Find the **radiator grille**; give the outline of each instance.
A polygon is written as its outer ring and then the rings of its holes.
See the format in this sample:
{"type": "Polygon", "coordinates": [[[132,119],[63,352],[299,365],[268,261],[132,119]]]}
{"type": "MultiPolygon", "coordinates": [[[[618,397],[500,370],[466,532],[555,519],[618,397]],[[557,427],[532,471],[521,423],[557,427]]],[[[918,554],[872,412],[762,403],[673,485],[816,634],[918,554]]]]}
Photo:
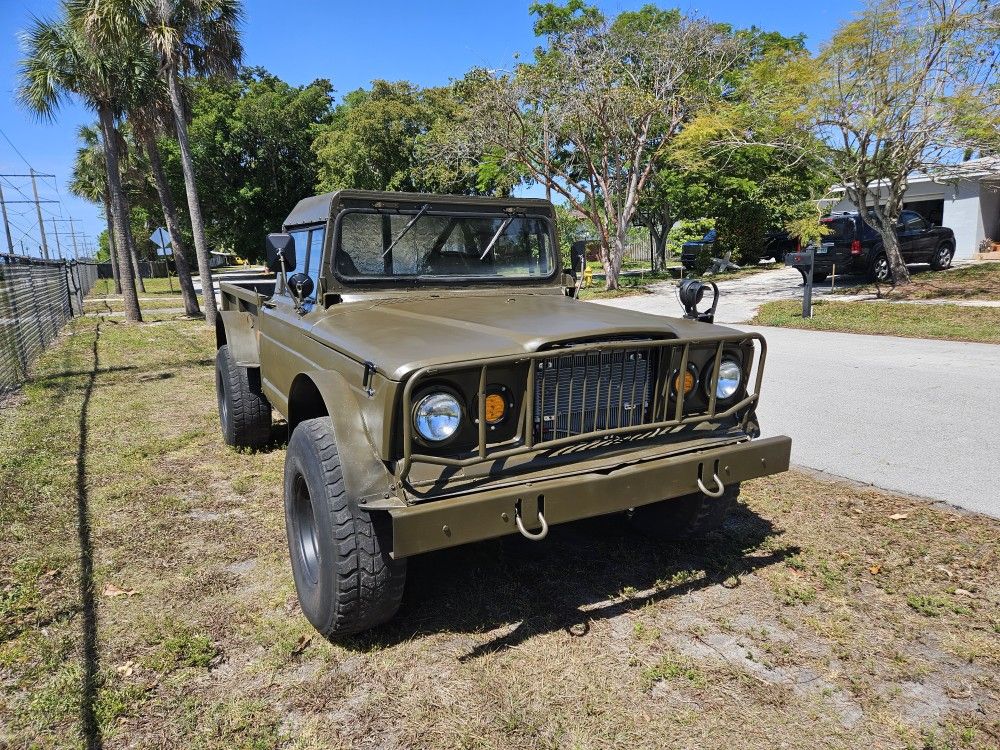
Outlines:
{"type": "Polygon", "coordinates": [[[639,425],[647,422],[653,381],[650,349],[599,351],[558,355],[535,361],[534,417],[535,429],[539,441],[583,434],[599,430],[639,425]]]}

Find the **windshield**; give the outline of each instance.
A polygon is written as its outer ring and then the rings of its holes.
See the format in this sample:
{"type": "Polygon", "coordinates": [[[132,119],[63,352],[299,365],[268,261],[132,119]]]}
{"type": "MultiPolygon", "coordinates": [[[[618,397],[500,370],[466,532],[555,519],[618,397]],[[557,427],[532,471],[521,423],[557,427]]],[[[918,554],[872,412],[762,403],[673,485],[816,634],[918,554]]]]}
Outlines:
{"type": "Polygon", "coordinates": [[[483,216],[433,213],[422,207],[408,213],[349,211],[342,214],[334,262],[338,275],[346,279],[456,277],[507,280],[548,278],[555,268],[547,220],[538,217],[516,216],[483,216]]]}

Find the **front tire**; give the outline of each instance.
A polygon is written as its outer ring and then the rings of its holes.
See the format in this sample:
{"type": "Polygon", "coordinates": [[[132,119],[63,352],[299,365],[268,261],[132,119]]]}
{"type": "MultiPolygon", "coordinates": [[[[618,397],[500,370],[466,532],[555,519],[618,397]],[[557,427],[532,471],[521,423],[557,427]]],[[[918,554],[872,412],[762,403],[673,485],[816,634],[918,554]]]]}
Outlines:
{"type": "Polygon", "coordinates": [[[303,421],[295,427],[288,445],[284,477],[286,527],[294,581],[303,613],[312,625],[326,637],[349,635],[370,629],[391,619],[399,608],[405,583],[406,560],[392,560],[389,553],[391,536],[381,522],[387,518],[360,509],[345,488],[340,459],[330,417],[322,417],[303,421]]]}
{"type": "Polygon", "coordinates": [[[237,448],[260,449],[269,444],[272,424],[272,407],[261,391],[259,369],[243,367],[237,364],[226,345],[222,345],[216,354],[216,379],[218,407],[223,438],[226,444],[237,448]]]}
{"type": "Polygon", "coordinates": [[[728,486],[721,497],[713,498],[699,492],[650,504],[636,508],[630,515],[630,521],[637,530],[644,534],[666,541],[681,541],[702,536],[720,528],[726,519],[735,508],[740,492],[740,484],[728,486]]]}
{"type": "Polygon", "coordinates": [[[950,246],[946,244],[942,244],[935,251],[930,264],[933,271],[942,271],[948,269],[951,265],[954,252],[950,246]]]}

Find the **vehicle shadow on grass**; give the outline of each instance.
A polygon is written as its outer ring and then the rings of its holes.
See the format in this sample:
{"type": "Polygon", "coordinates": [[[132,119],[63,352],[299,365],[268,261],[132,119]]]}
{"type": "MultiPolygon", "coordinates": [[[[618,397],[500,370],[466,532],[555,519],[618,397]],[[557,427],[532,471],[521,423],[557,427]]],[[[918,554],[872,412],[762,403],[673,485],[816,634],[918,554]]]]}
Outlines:
{"type": "Polygon", "coordinates": [[[764,542],[781,534],[772,523],[741,504],[721,531],[691,542],[668,544],[641,536],[622,516],[604,517],[553,527],[545,543],[530,542],[516,536],[414,557],[409,561],[407,591],[402,609],[392,622],[368,634],[347,641],[342,645],[364,649],[397,643],[435,632],[478,633],[514,626],[459,658],[464,661],[518,645],[536,635],[562,630],[575,637],[586,637],[593,621],[609,619],[652,603],[713,586],[739,587],[741,576],[780,562],[800,551],[793,546],[761,548],[764,542]]]}

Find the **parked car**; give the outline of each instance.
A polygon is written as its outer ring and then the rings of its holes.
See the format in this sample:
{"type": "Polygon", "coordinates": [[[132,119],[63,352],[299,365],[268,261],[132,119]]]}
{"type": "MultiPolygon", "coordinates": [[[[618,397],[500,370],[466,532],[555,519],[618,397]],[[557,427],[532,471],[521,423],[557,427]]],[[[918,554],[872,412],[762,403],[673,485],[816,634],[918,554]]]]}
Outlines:
{"type": "MultiPolygon", "coordinates": [[[[864,275],[874,281],[887,282],[891,281],[891,268],[879,234],[862,217],[858,211],[833,214],[820,221],[832,231],[815,247],[813,281],[820,282],[826,279],[835,267],[838,274],[864,275]]],[[[916,212],[907,210],[902,212],[897,227],[897,233],[904,262],[908,264],[929,264],[934,271],[950,268],[956,247],[954,233],[950,228],[933,225],[916,212]]],[[[805,278],[806,266],[795,265],[805,278]]]]}
{"type": "Polygon", "coordinates": [[[554,206],[545,200],[345,191],[302,199],[268,242],[268,265],[276,277],[220,284],[222,302],[217,331],[216,384],[223,439],[231,446],[254,449],[270,444],[273,408],[286,418],[288,437],[284,476],[284,509],[293,577],[304,616],[325,636],[352,634],[388,621],[400,607],[409,556],[513,533],[541,541],[551,525],[599,515],[627,514],[637,531],[669,539],[688,538],[718,528],[735,505],[742,481],[787,470],[791,440],[785,436],[762,437],[756,414],[766,347],[762,335],[718,326],[696,308],[700,293],[685,302],[696,319],[663,317],[578,301],[573,277],[559,262],[554,206]]]}
{"type": "Polygon", "coordinates": [[[693,270],[697,264],[698,257],[705,251],[711,252],[717,239],[717,231],[713,228],[708,231],[701,240],[692,240],[687,242],[682,245],[681,258],[681,263],[685,270],[693,270]]]}
{"type": "MultiPolygon", "coordinates": [[[[760,255],[762,259],[772,258],[778,263],[783,262],[786,254],[799,249],[798,242],[783,230],[771,230],[765,234],[763,247],[760,255]]],[[[682,245],[681,264],[687,270],[693,270],[697,264],[698,257],[706,251],[713,252],[714,246],[718,239],[718,235],[716,229],[710,229],[701,240],[692,240],[682,245]]]]}

